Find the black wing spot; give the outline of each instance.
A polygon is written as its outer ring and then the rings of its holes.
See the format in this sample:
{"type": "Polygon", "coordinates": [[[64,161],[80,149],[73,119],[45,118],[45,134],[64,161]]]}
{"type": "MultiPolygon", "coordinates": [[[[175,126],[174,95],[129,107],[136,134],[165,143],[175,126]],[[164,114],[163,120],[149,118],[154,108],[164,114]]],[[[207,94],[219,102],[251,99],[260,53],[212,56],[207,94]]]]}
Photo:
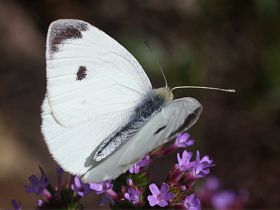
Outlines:
{"type": "Polygon", "coordinates": [[[60,44],[64,41],[68,39],[78,39],[82,38],[82,31],[87,31],[88,29],[88,25],[85,23],[75,23],[69,22],[71,23],[64,22],[66,23],[54,23],[54,24],[51,29],[50,40],[50,52],[51,54],[59,51],[58,46],[60,44]]]}
{"type": "Polygon", "coordinates": [[[84,66],[80,66],[76,74],[76,80],[79,80],[80,81],[86,78],[87,74],[87,68],[84,66]]]}
{"type": "Polygon", "coordinates": [[[155,135],[159,133],[161,131],[167,127],[166,125],[161,127],[153,134],[155,135]]]}

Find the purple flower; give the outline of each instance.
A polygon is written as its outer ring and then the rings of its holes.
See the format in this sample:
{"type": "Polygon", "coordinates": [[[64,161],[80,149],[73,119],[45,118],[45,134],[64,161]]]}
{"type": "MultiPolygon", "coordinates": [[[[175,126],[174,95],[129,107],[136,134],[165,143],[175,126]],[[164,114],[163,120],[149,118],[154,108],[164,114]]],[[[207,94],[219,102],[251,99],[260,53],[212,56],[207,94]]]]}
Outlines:
{"type": "Polygon", "coordinates": [[[193,176],[196,178],[200,178],[205,176],[209,174],[210,173],[210,169],[209,168],[213,166],[213,160],[210,160],[208,156],[204,156],[201,160],[199,151],[197,151],[196,156],[195,165],[193,167],[193,176]]]}
{"type": "Polygon", "coordinates": [[[158,205],[161,207],[166,207],[171,200],[173,199],[174,195],[173,193],[169,192],[169,188],[168,184],[164,183],[162,184],[160,189],[158,188],[156,184],[153,183],[149,185],[149,188],[152,193],[152,195],[149,195],[147,198],[149,202],[149,205],[153,207],[153,206],[158,205]]]}
{"type": "Polygon", "coordinates": [[[109,180],[104,181],[99,183],[90,183],[89,185],[92,190],[96,191],[96,194],[101,194],[111,189],[112,189],[113,185],[111,181],[109,180]]]}
{"type": "Polygon", "coordinates": [[[15,210],[21,210],[22,209],[20,201],[12,200],[12,205],[14,209],[15,210]]]}
{"type": "Polygon", "coordinates": [[[80,196],[83,197],[90,193],[92,191],[90,187],[90,184],[84,183],[81,181],[80,177],[76,176],[75,176],[73,180],[71,185],[71,189],[75,192],[80,196]]]}
{"type": "Polygon", "coordinates": [[[49,192],[48,192],[46,188],[47,188],[48,184],[48,180],[44,172],[40,166],[41,175],[40,179],[36,176],[35,175],[31,175],[29,178],[29,180],[31,184],[31,186],[24,186],[26,192],[31,193],[35,193],[37,195],[43,194],[44,195],[48,198],[51,196],[49,192]]]}
{"type": "Polygon", "coordinates": [[[201,208],[200,201],[194,194],[190,194],[192,195],[187,196],[184,201],[184,207],[189,210],[200,210],[201,208]]]}
{"type": "Polygon", "coordinates": [[[133,165],[129,168],[129,171],[132,175],[133,173],[136,174],[140,172],[140,168],[143,167],[147,167],[145,166],[149,165],[150,160],[150,156],[148,155],[145,156],[141,159],[138,161],[133,165]]]}
{"type": "Polygon", "coordinates": [[[96,194],[101,195],[101,200],[100,198],[99,205],[102,206],[106,204],[106,203],[110,203],[110,205],[114,205],[115,203],[114,199],[116,199],[118,198],[118,194],[112,190],[113,185],[111,180],[108,180],[97,183],[90,183],[90,188],[95,191],[96,191],[96,194]]]}
{"type": "Polygon", "coordinates": [[[140,191],[135,188],[131,187],[129,187],[127,192],[124,195],[124,197],[128,200],[133,204],[134,204],[134,205],[139,203],[140,201],[140,191]]]}
{"type": "Polygon", "coordinates": [[[190,134],[185,132],[186,133],[182,133],[178,135],[177,135],[175,143],[176,147],[185,147],[183,148],[190,146],[194,144],[194,140],[192,139],[190,139],[190,134]]]}
{"type": "Polygon", "coordinates": [[[220,210],[224,210],[229,209],[233,206],[236,199],[236,195],[233,192],[229,191],[224,191],[222,192],[216,193],[212,198],[211,202],[215,209],[220,210]]]}
{"type": "Polygon", "coordinates": [[[182,155],[182,156],[181,158],[179,153],[177,153],[177,156],[178,164],[176,164],[177,168],[178,168],[182,171],[187,171],[191,169],[192,169],[195,164],[195,162],[191,162],[192,154],[191,152],[188,152],[185,150],[182,155]]]}

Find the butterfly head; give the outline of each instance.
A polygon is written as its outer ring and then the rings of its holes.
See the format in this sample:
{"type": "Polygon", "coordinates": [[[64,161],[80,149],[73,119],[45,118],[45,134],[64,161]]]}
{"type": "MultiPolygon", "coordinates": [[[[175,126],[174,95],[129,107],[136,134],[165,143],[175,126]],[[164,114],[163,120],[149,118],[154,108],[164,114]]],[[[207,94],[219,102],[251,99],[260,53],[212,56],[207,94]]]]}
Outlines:
{"type": "Polygon", "coordinates": [[[156,93],[157,94],[163,97],[165,102],[168,102],[174,99],[174,96],[170,88],[168,87],[161,87],[163,88],[159,88],[154,90],[156,93]]]}

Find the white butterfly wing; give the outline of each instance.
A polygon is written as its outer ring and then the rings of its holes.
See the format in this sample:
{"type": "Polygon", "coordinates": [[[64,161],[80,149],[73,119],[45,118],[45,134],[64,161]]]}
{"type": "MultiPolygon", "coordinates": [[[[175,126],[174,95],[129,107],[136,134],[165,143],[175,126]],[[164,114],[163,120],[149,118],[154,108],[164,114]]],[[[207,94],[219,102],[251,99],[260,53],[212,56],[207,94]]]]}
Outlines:
{"type": "Polygon", "coordinates": [[[85,182],[93,182],[103,180],[116,178],[122,173],[126,171],[132,163],[136,161],[159,146],[171,139],[179,132],[189,129],[198,119],[202,110],[201,104],[195,99],[187,97],[174,100],[164,105],[161,111],[153,116],[135,135],[132,139],[128,141],[125,145],[106,160],[104,160],[101,164],[90,170],[82,177],[85,182]]]}
{"type": "Polygon", "coordinates": [[[67,20],[57,20],[50,25],[47,37],[46,51],[47,67],[47,92],[42,107],[42,131],[44,138],[51,153],[60,165],[66,170],[75,174],[83,174],[89,169],[85,164],[86,159],[92,152],[107,136],[126,123],[133,109],[139,102],[144,94],[151,90],[151,84],[143,69],[137,61],[129,52],[113,39],[95,27],[83,21],[65,19],[67,20]]]}
{"type": "Polygon", "coordinates": [[[50,25],[47,37],[46,55],[47,63],[47,89],[49,102],[53,113],[57,121],[65,127],[70,127],[84,121],[105,113],[113,112],[126,111],[136,104],[141,96],[151,89],[151,84],[143,69],[134,57],[122,46],[102,31],[86,22],[78,20],[67,20],[57,20],[50,25]]]}

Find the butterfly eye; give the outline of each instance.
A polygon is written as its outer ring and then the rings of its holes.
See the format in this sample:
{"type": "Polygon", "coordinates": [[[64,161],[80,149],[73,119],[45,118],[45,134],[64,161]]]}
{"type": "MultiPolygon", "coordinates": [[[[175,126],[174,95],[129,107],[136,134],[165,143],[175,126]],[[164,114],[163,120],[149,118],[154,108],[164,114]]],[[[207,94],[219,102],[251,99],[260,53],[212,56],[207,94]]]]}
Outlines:
{"type": "Polygon", "coordinates": [[[82,80],[86,78],[87,74],[87,70],[86,66],[80,66],[76,74],[76,80],[82,80]]]}

